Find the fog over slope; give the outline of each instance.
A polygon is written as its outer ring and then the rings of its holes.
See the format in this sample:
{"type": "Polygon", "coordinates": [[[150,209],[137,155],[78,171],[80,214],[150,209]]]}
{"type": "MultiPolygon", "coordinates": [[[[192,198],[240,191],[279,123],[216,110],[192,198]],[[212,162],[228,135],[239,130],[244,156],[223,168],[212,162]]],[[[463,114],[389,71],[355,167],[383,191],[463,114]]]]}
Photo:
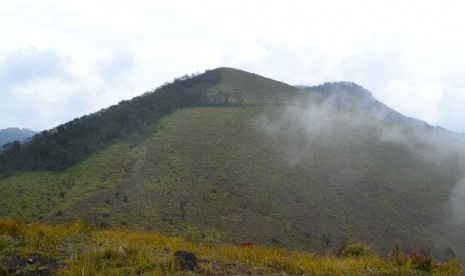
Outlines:
{"type": "Polygon", "coordinates": [[[424,221],[434,220],[438,217],[442,222],[435,221],[432,225],[425,223],[423,227],[434,228],[429,230],[436,232],[430,240],[447,240],[446,243],[453,244],[452,240],[460,238],[456,235],[465,225],[465,142],[456,134],[443,129],[431,126],[421,121],[401,115],[373,98],[371,93],[352,83],[340,82],[342,83],[328,83],[314,87],[301,88],[309,94],[305,97],[298,97],[293,104],[285,107],[283,112],[279,116],[261,115],[256,121],[257,127],[265,132],[268,138],[280,140],[279,145],[285,148],[283,157],[291,168],[303,164],[316,164],[330,160],[330,164],[322,165],[331,168],[326,184],[352,188],[355,194],[358,190],[354,187],[362,187],[361,192],[368,186],[375,185],[377,190],[388,188],[397,190],[402,197],[416,197],[415,193],[421,194],[430,192],[439,196],[429,203],[423,199],[416,203],[412,202],[412,208],[420,208],[428,213],[424,221]],[[433,180],[427,185],[420,182],[412,183],[401,178],[405,171],[409,171],[410,159],[438,172],[443,176],[433,180]],[[386,168],[371,167],[369,154],[375,153],[381,147],[386,146],[385,153],[400,151],[392,161],[389,156],[380,156],[376,158],[386,158],[386,168]],[[378,181],[371,176],[378,170],[392,170],[392,174],[399,174],[382,186],[375,183],[367,184],[367,182],[378,181]],[[406,167],[392,167],[390,163],[403,162],[406,167]],[[392,182],[396,178],[398,183],[392,182]],[[448,226],[441,227],[441,223],[448,226]],[[446,233],[445,237],[440,235],[446,233]]]}
{"type": "MultiPolygon", "coordinates": [[[[465,153],[465,142],[452,132],[431,126],[422,121],[407,117],[400,114],[373,98],[370,92],[353,83],[341,82],[337,83],[327,83],[320,86],[305,88],[309,91],[307,96],[297,98],[293,104],[289,105],[277,121],[272,121],[265,116],[261,118],[260,125],[271,134],[295,133],[291,130],[298,130],[302,144],[296,145],[288,145],[299,147],[298,151],[302,156],[311,149],[313,143],[329,143],[334,135],[341,133],[356,135],[361,130],[367,128],[371,130],[372,138],[379,141],[403,146],[407,150],[425,161],[435,162],[439,165],[465,153]]],[[[298,159],[298,155],[293,157],[298,159]]]]}

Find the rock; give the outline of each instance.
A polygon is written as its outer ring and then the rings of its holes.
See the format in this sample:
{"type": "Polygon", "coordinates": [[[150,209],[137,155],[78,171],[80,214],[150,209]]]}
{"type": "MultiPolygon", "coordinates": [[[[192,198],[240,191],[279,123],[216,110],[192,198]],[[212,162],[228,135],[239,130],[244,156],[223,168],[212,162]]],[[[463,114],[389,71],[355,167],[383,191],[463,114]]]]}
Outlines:
{"type": "Polygon", "coordinates": [[[198,264],[198,260],[195,254],[187,251],[181,250],[179,250],[175,252],[173,257],[174,261],[180,268],[184,269],[193,270],[197,268],[198,264]]]}
{"type": "Polygon", "coordinates": [[[5,257],[4,259],[0,257],[0,267],[2,268],[0,271],[0,275],[19,275],[42,276],[50,276],[56,274],[56,270],[59,266],[58,262],[56,259],[45,257],[38,255],[31,256],[23,258],[18,255],[11,257],[5,257]]]}

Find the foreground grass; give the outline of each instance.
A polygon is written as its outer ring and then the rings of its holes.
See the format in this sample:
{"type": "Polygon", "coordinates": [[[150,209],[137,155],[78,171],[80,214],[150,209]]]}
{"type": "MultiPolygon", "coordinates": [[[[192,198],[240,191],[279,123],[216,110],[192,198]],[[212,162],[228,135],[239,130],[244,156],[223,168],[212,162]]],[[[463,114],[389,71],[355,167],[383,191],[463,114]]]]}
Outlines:
{"type": "Polygon", "coordinates": [[[181,275],[185,274],[208,275],[371,275],[426,275],[430,273],[436,275],[453,275],[464,273],[455,259],[445,263],[432,265],[429,271],[421,270],[416,266],[413,259],[406,258],[402,259],[382,258],[366,252],[357,256],[349,254],[338,257],[331,255],[323,256],[281,249],[257,246],[244,248],[233,246],[212,247],[194,243],[175,237],[168,237],[155,233],[129,231],[117,229],[109,230],[100,229],[85,222],[75,222],[71,224],[52,226],[35,224],[23,225],[13,220],[0,220],[0,275],[143,275],[181,275]],[[174,265],[172,256],[174,252],[181,249],[195,253],[199,259],[199,267],[193,272],[181,270],[174,265]]]}

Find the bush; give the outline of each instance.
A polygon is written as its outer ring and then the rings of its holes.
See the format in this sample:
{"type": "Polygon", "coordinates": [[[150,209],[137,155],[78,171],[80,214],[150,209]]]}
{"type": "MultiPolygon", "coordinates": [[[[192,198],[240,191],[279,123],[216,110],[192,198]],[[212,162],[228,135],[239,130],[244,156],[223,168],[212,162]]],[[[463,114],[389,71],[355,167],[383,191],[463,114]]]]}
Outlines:
{"type": "Polygon", "coordinates": [[[6,234],[9,235],[15,235],[20,234],[21,230],[22,232],[22,227],[20,222],[17,220],[0,220],[0,233],[6,234]]]}
{"type": "Polygon", "coordinates": [[[400,265],[404,265],[409,263],[416,269],[422,270],[430,272],[433,269],[434,265],[433,259],[430,254],[430,250],[425,246],[421,247],[420,249],[412,248],[406,253],[402,252],[398,243],[396,243],[392,255],[394,263],[400,265]]]}
{"type": "Polygon", "coordinates": [[[341,257],[355,257],[370,256],[373,254],[372,253],[369,247],[360,243],[356,242],[343,242],[336,251],[336,256],[341,257]]]}
{"type": "Polygon", "coordinates": [[[430,250],[425,247],[423,247],[418,250],[413,248],[410,252],[410,257],[415,268],[422,270],[429,271],[431,271],[433,267],[433,259],[430,255],[430,250]]]}

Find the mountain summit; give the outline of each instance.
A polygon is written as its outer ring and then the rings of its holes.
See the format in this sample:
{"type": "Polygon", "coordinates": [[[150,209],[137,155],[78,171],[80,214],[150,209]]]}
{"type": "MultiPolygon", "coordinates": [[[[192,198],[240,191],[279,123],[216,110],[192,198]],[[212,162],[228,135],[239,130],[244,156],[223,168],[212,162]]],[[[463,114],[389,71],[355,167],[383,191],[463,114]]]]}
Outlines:
{"type": "Polygon", "coordinates": [[[356,97],[363,98],[373,98],[372,93],[367,90],[361,86],[355,83],[351,82],[327,82],[321,85],[305,88],[308,90],[318,92],[323,94],[340,95],[345,95],[349,94],[356,97]]]}
{"type": "Polygon", "coordinates": [[[271,245],[304,250],[331,250],[344,241],[359,240],[388,255],[397,241],[406,247],[427,246],[438,256],[454,253],[461,258],[465,257],[463,238],[465,216],[463,212],[465,157],[465,149],[462,141],[424,123],[403,116],[373,98],[370,92],[353,83],[328,83],[313,87],[296,87],[243,71],[229,68],[218,68],[201,74],[184,76],[135,98],[37,134],[27,143],[5,149],[0,156],[0,216],[25,221],[58,222],[84,219],[104,227],[122,227],[153,230],[209,244],[238,242],[251,239],[257,244],[271,245]]]}

